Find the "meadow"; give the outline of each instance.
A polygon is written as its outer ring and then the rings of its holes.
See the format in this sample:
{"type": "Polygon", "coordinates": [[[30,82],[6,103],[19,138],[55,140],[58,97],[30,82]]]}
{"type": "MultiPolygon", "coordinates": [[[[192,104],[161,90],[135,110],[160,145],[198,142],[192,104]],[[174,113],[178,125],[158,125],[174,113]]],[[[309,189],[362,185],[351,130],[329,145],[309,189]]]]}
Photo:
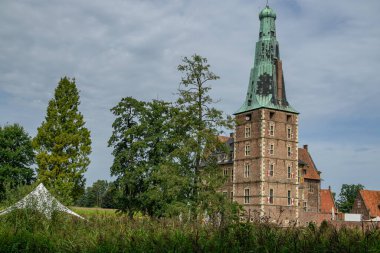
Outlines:
{"type": "Polygon", "coordinates": [[[323,223],[318,227],[313,225],[303,228],[296,227],[282,228],[272,224],[262,223],[238,223],[226,224],[220,227],[194,222],[181,222],[177,219],[153,219],[146,217],[139,217],[131,219],[124,215],[117,214],[111,209],[87,208],[71,208],[87,219],[83,220],[56,212],[50,220],[44,216],[31,210],[17,211],[0,217],[0,252],[240,252],[364,252],[380,252],[380,230],[375,227],[365,231],[344,227],[339,230],[327,223],[323,223]]]}

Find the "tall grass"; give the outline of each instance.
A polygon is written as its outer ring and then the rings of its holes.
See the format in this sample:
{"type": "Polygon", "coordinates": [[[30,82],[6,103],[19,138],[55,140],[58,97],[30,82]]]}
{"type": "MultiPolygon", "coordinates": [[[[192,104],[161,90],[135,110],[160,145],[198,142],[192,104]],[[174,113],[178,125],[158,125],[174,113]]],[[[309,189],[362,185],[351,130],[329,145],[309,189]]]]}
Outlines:
{"type": "Polygon", "coordinates": [[[230,224],[217,228],[213,226],[203,225],[196,223],[181,223],[177,220],[154,220],[146,218],[139,218],[132,220],[125,216],[104,214],[88,215],[85,221],[64,214],[54,213],[51,220],[42,215],[31,210],[19,211],[0,217],[0,252],[240,252],[376,252],[380,252],[380,230],[375,228],[363,232],[359,229],[353,229],[343,228],[339,230],[324,222],[320,227],[312,226],[304,228],[291,227],[287,228],[281,228],[271,224],[261,223],[240,223],[230,224]]]}

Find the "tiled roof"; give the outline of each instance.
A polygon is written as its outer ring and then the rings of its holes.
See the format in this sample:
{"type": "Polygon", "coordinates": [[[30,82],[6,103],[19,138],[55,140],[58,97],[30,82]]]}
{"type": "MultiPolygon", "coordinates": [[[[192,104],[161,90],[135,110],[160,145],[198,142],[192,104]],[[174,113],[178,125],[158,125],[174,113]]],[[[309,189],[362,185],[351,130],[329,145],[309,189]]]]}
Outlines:
{"type": "Polygon", "coordinates": [[[307,149],[302,148],[298,148],[298,152],[299,160],[300,165],[305,164],[307,164],[302,168],[306,169],[306,173],[304,176],[305,180],[306,179],[320,180],[320,176],[316,167],[314,163],[312,158],[307,149]]]}
{"type": "Polygon", "coordinates": [[[375,217],[380,216],[380,191],[364,190],[360,190],[360,194],[369,213],[371,217],[375,217]]]}
{"type": "Polygon", "coordinates": [[[323,213],[330,213],[332,212],[332,208],[334,208],[334,213],[336,210],[336,209],[332,193],[329,189],[321,189],[320,192],[320,199],[321,205],[320,205],[322,214],[323,213]]]}
{"type": "Polygon", "coordinates": [[[218,136],[218,140],[223,143],[225,143],[232,137],[226,136],[218,136]]]}

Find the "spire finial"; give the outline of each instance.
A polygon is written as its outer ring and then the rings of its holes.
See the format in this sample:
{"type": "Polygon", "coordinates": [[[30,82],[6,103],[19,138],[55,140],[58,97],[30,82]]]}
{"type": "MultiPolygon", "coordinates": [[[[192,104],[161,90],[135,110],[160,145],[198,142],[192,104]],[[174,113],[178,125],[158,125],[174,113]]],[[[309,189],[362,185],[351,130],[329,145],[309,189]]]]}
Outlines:
{"type": "Polygon", "coordinates": [[[268,4],[268,0],[266,0],[266,6],[270,6],[268,4]]]}

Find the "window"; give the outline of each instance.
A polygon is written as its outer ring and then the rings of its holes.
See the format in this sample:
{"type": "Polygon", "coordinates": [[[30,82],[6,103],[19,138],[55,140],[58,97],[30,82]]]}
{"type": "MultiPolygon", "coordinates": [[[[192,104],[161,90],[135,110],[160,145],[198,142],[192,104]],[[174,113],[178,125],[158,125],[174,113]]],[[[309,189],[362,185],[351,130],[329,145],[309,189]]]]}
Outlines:
{"type": "Polygon", "coordinates": [[[233,201],[233,192],[230,192],[230,199],[232,203],[233,201]]]}
{"type": "Polygon", "coordinates": [[[234,170],[235,169],[231,168],[231,182],[235,181],[234,180],[234,170]]]}
{"type": "Polygon", "coordinates": [[[357,202],[357,208],[361,208],[361,201],[359,199],[357,202]]]}
{"type": "Polygon", "coordinates": [[[270,119],[274,119],[273,118],[275,114],[274,112],[270,112],[269,117],[270,115],[270,119]]]}
{"type": "Polygon", "coordinates": [[[288,166],[287,169],[287,178],[290,179],[292,178],[291,166],[288,166]]]}
{"type": "Polygon", "coordinates": [[[251,125],[246,125],[245,128],[245,138],[247,138],[251,137],[251,125]]]}
{"type": "Polygon", "coordinates": [[[270,155],[274,155],[274,144],[270,144],[269,153],[270,155]]]}
{"type": "Polygon", "coordinates": [[[291,115],[287,115],[287,122],[291,122],[292,116],[291,115]]]}
{"type": "Polygon", "coordinates": [[[244,177],[247,178],[249,177],[250,171],[250,164],[245,164],[244,173],[244,177]]]}
{"type": "Polygon", "coordinates": [[[273,177],[274,175],[274,164],[272,163],[269,165],[268,176],[273,177]]]}
{"type": "Polygon", "coordinates": [[[314,193],[314,188],[312,184],[310,182],[309,186],[308,190],[309,188],[309,193],[314,193]]]}
{"type": "Polygon", "coordinates": [[[250,189],[248,188],[247,187],[244,191],[244,202],[245,204],[249,204],[250,202],[250,189]]]}
{"type": "Polygon", "coordinates": [[[251,152],[250,143],[246,143],[245,146],[245,156],[250,156],[251,152]]]}
{"type": "Polygon", "coordinates": [[[251,119],[251,114],[247,114],[245,117],[246,122],[247,121],[250,121],[251,119]]]}
{"type": "Polygon", "coordinates": [[[291,155],[291,148],[292,147],[288,146],[288,149],[287,154],[289,158],[291,155]]]}
{"type": "Polygon", "coordinates": [[[269,128],[269,134],[270,136],[274,136],[275,128],[275,127],[274,123],[270,123],[269,128]]]}
{"type": "Polygon", "coordinates": [[[288,127],[287,130],[287,138],[290,139],[292,138],[292,131],[291,127],[288,127]]]}
{"type": "Polygon", "coordinates": [[[227,176],[228,174],[228,168],[224,168],[223,173],[224,176],[227,176]]]}
{"type": "Polygon", "coordinates": [[[223,191],[223,197],[224,195],[227,199],[227,191],[223,191]]]}
{"type": "Polygon", "coordinates": [[[307,203],[305,200],[303,203],[303,207],[304,211],[307,211],[307,203]]]}
{"type": "Polygon", "coordinates": [[[272,204],[274,203],[274,196],[273,189],[270,189],[269,194],[269,203],[272,204]]]}
{"type": "Polygon", "coordinates": [[[291,191],[289,189],[287,193],[287,198],[288,206],[292,205],[291,195],[291,191]]]}

